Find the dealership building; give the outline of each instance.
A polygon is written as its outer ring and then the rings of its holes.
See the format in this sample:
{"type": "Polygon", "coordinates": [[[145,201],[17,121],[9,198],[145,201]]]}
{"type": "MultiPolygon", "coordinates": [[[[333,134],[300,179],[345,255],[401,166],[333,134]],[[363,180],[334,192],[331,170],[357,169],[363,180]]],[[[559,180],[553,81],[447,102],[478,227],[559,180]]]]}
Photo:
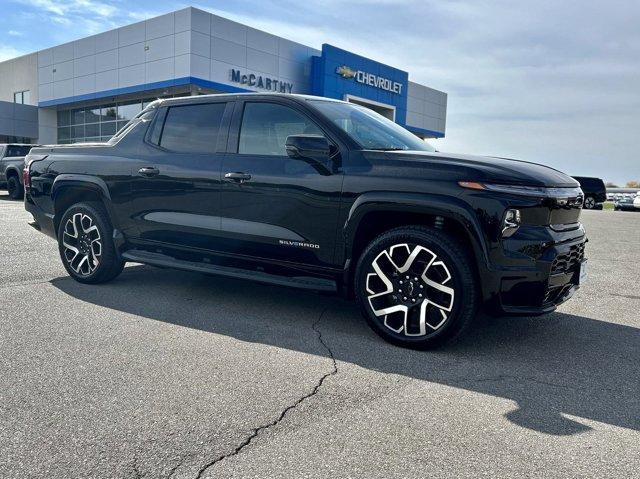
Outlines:
{"type": "Polygon", "coordinates": [[[186,8],[171,13],[43,50],[0,63],[0,142],[18,142],[46,144],[97,141],[105,141],[150,102],[158,98],[177,96],[251,91],[310,94],[349,101],[366,106],[388,117],[422,138],[441,138],[445,133],[447,94],[411,81],[407,72],[328,44],[318,50],[195,8],[186,8]]]}

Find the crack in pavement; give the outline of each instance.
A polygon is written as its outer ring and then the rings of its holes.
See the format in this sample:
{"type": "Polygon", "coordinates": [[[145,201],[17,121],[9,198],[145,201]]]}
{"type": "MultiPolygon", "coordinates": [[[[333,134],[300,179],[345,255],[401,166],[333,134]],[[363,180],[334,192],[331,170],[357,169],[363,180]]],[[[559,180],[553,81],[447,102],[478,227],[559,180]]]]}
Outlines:
{"type": "Polygon", "coordinates": [[[318,328],[318,324],[320,323],[328,309],[323,310],[316,321],[312,324],[312,328],[316,333],[319,341],[328,353],[332,361],[332,370],[322,376],[311,391],[297,400],[282,411],[277,419],[253,429],[249,435],[231,452],[217,457],[217,458],[201,467],[195,479],[200,479],[208,470],[224,460],[239,454],[245,447],[249,446],[256,437],[263,431],[271,428],[279,424],[286,416],[291,411],[295,409],[306,400],[316,395],[327,378],[334,375],[338,372],[337,362],[332,351],[323,338],[322,333],[318,328]]]}

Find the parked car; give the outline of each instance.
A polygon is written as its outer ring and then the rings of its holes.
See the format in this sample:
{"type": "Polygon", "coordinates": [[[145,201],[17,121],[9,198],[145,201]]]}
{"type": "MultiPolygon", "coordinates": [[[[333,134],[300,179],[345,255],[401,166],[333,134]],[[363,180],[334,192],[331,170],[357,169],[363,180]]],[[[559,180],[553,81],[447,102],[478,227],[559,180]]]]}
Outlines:
{"type": "Polygon", "coordinates": [[[638,192],[634,199],[633,204],[636,209],[640,209],[640,192],[638,192]]]}
{"type": "Polygon", "coordinates": [[[25,208],[34,216],[33,227],[58,240],[61,259],[70,276],[81,283],[102,283],[117,277],[128,261],[321,291],[334,291],[356,300],[371,329],[391,343],[414,348],[428,348],[455,338],[467,327],[481,307],[496,314],[537,315],[550,312],[573,295],[585,277],[585,232],[579,220],[583,198],[578,182],[553,168],[520,161],[441,153],[390,120],[360,105],[324,98],[278,94],[227,94],[159,100],[151,104],[106,144],[35,147],[27,158],[25,208]]]}
{"type": "Polygon", "coordinates": [[[634,203],[634,196],[628,195],[621,195],[620,198],[616,199],[614,203],[614,210],[618,211],[623,210],[635,210],[634,203]]]}
{"type": "Polygon", "coordinates": [[[574,176],[573,178],[579,182],[585,196],[583,208],[588,209],[602,208],[602,203],[607,200],[607,193],[605,185],[602,179],[599,178],[574,176]]]}
{"type": "Polygon", "coordinates": [[[10,198],[15,200],[22,199],[23,195],[22,172],[24,165],[24,161],[25,157],[34,145],[24,144],[0,144],[0,185],[8,190],[10,198]]]}

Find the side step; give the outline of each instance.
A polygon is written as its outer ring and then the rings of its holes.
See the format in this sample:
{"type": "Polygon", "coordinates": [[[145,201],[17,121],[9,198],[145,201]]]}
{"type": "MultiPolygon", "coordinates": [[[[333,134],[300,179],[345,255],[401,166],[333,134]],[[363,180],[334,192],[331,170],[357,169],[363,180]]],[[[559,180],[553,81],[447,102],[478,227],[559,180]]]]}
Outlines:
{"type": "Polygon", "coordinates": [[[337,283],[331,280],[311,277],[293,277],[283,276],[257,271],[183,260],[177,259],[167,255],[140,250],[131,250],[122,254],[123,258],[128,261],[163,267],[173,268],[247,280],[255,281],[268,284],[292,287],[302,289],[320,291],[337,292],[337,283]]]}

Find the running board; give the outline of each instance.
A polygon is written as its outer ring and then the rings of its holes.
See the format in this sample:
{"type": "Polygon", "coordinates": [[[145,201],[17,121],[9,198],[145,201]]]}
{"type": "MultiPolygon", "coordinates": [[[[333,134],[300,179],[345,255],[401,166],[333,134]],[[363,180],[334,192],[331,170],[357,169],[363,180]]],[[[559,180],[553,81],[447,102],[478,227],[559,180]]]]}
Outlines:
{"type": "Polygon", "coordinates": [[[246,280],[275,285],[286,286],[302,289],[321,291],[337,292],[337,285],[335,281],[312,277],[293,277],[283,276],[257,271],[183,260],[177,259],[167,255],[140,250],[131,250],[122,254],[123,259],[128,261],[146,264],[155,266],[172,268],[246,280]]]}

